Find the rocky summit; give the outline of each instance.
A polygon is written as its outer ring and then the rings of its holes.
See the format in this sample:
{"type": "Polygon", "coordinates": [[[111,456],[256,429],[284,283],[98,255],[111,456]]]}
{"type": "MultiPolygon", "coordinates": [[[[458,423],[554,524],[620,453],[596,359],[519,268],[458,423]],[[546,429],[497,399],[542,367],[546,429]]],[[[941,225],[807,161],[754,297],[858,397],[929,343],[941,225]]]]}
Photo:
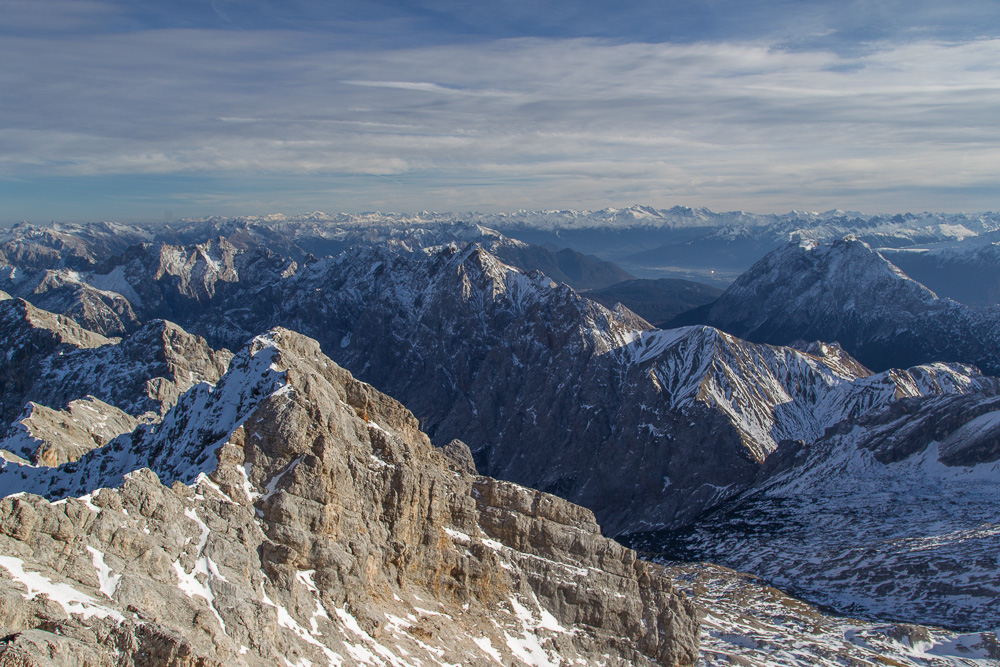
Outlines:
{"type": "Polygon", "coordinates": [[[160,423],[144,425],[67,463],[45,469],[7,460],[0,474],[5,499],[0,502],[0,664],[9,665],[592,665],[687,665],[697,659],[698,623],[694,606],[675,590],[661,568],[638,559],[635,553],[602,536],[592,512],[550,495],[469,472],[469,452],[457,441],[444,450],[433,447],[409,410],[333,364],[312,339],[277,328],[242,348],[216,386],[198,385],[185,392],[160,423]]]}

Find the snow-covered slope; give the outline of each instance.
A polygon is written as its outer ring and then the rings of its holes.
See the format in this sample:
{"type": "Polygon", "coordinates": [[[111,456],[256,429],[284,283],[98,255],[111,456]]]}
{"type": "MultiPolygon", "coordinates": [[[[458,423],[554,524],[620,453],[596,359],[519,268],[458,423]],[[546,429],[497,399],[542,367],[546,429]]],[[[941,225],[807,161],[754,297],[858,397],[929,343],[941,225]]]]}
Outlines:
{"type": "Polygon", "coordinates": [[[161,421],[142,426],[85,455],[75,462],[58,467],[33,467],[7,461],[0,473],[0,496],[23,492],[38,494],[53,500],[65,497],[86,495],[99,488],[121,486],[126,475],[141,468],[150,468],[168,485],[175,481],[192,484],[200,473],[213,470],[215,451],[237,426],[258,404],[286,386],[281,373],[271,368],[276,349],[269,339],[261,337],[234,358],[217,386],[204,383],[196,385],[183,394],[161,421]]]}
{"type": "Polygon", "coordinates": [[[692,596],[702,616],[702,626],[699,665],[705,667],[727,667],[731,665],[766,665],[770,667],[840,667],[844,665],[893,665],[899,667],[991,667],[1000,662],[1000,644],[994,631],[964,633],[913,624],[882,622],[838,616],[797,599],[755,577],[707,563],[670,563],[667,570],[683,591],[692,596]]]}
{"type": "Polygon", "coordinates": [[[808,241],[789,244],[767,255],[739,278],[715,303],[678,317],[676,323],[707,323],[753,341],[786,344],[799,339],[836,341],[865,364],[878,370],[938,361],[953,361],[974,364],[991,374],[1000,373],[1000,308],[975,309],[938,296],[900,271],[867,244],[850,236],[826,245],[808,241]]]}
{"type": "Polygon", "coordinates": [[[635,541],[652,549],[670,544],[673,552],[716,561],[761,576],[773,584],[851,614],[985,631],[1000,625],[1000,589],[996,577],[1000,535],[1000,399],[974,394],[905,399],[829,430],[823,438],[804,446],[792,443],[778,456],[771,476],[686,532],[644,537],[635,541]]]}

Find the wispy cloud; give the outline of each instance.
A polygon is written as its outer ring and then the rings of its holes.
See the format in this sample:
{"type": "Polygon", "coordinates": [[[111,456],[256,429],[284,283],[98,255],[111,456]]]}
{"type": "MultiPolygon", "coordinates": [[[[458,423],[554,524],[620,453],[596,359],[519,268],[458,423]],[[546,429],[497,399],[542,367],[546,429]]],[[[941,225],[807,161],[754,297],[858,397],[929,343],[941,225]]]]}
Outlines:
{"type": "Polygon", "coordinates": [[[158,29],[97,34],[11,36],[0,41],[0,115],[0,178],[43,179],[47,177],[198,174],[233,179],[266,176],[277,200],[296,178],[321,178],[302,207],[370,208],[376,200],[397,208],[584,206],[637,202],[665,205],[680,203],[765,210],[835,206],[881,210],[915,208],[996,208],[1000,187],[993,185],[1000,158],[1000,39],[941,40],[922,37],[866,43],[864,49],[842,50],[769,39],[657,43],[587,38],[507,38],[390,49],[346,49],[322,35],[291,30],[158,29]]]}
{"type": "Polygon", "coordinates": [[[385,88],[417,91],[450,95],[464,95],[493,97],[509,95],[508,93],[492,90],[477,90],[441,85],[436,83],[415,81],[377,81],[355,80],[346,80],[341,83],[348,85],[376,88],[385,88]]]}

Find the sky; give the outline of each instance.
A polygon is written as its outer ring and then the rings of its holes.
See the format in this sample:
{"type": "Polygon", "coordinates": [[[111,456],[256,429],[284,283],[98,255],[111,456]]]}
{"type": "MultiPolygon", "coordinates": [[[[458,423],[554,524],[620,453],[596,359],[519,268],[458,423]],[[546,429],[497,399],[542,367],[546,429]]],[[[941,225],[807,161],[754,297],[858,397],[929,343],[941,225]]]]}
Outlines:
{"type": "Polygon", "coordinates": [[[372,211],[480,211],[682,205],[764,213],[839,208],[875,213],[1000,211],[1000,5],[996,0],[623,0],[413,0],[0,0],[0,223],[97,220],[156,221],[189,217],[372,211]]]}

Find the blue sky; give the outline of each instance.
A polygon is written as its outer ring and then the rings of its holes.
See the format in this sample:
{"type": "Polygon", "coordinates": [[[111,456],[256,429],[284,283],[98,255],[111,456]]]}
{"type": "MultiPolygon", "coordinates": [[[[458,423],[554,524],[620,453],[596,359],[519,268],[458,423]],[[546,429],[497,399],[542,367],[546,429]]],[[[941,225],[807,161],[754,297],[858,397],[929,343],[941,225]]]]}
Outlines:
{"type": "Polygon", "coordinates": [[[188,216],[380,210],[499,210],[677,204],[764,212],[841,207],[872,212],[998,210],[1000,197],[1000,2],[763,0],[490,2],[365,0],[205,1],[0,0],[0,224],[21,220],[157,220],[188,216]]]}

